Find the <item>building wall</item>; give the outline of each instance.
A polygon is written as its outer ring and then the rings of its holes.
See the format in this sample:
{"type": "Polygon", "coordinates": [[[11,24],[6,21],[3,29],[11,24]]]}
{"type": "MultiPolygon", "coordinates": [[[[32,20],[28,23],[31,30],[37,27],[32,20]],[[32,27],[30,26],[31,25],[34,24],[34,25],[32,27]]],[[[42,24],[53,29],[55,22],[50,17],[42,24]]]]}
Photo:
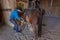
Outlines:
{"type": "Polygon", "coordinates": [[[45,15],[52,16],[60,16],[60,0],[53,0],[52,7],[51,5],[51,1],[47,0],[41,0],[40,3],[40,7],[44,9],[45,9],[46,13],[45,15]]]}

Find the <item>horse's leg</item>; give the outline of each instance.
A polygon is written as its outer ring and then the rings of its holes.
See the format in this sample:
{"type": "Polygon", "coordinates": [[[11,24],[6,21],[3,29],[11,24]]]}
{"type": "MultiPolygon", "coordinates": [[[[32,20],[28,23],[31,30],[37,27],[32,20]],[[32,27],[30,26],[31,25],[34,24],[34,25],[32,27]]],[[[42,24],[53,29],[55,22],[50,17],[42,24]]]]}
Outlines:
{"type": "Polygon", "coordinates": [[[33,40],[37,40],[38,39],[38,35],[37,26],[33,24],[33,28],[34,38],[33,40]]]}

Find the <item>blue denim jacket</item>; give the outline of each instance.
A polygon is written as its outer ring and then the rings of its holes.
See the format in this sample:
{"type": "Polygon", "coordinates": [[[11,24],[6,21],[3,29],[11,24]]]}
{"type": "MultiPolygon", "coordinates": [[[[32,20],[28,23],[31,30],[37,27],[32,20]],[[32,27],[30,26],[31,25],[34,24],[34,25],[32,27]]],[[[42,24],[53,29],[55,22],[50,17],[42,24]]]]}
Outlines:
{"type": "Polygon", "coordinates": [[[19,22],[21,20],[19,16],[18,17],[18,13],[17,9],[16,9],[12,11],[10,15],[10,19],[17,19],[19,22]]]}

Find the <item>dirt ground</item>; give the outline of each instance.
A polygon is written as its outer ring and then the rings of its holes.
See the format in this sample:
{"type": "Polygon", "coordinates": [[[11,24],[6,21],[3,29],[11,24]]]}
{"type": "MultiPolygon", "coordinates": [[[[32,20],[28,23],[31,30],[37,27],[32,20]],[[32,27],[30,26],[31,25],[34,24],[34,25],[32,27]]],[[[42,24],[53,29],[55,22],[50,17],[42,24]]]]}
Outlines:
{"type": "MultiPolygon", "coordinates": [[[[45,17],[46,21],[46,26],[44,27],[43,28],[42,36],[39,38],[37,39],[42,40],[60,40],[60,17],[53,17],[47,16],[49,17],[45,17]]],[[[33,33],[29,31],[27,27],[25,27],[25,29],[20,33],[21,32],[16,33],[13,29],[12,27],[5,25],[1,27],[0,30],[0,40],[32,40],[33,38],[33,33]]]]}

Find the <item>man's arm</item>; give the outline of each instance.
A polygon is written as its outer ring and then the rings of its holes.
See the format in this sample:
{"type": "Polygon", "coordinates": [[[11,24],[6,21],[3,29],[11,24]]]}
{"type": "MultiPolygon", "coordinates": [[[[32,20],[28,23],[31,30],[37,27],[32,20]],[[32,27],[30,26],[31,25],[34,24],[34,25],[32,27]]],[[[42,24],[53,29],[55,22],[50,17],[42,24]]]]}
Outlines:
{"type": "Polygon", "coordinates": [[[21,21],[21,19],[18,15],[18,13],[16,13],[15,18],[16,19],[19,21],[21,21]]]}

